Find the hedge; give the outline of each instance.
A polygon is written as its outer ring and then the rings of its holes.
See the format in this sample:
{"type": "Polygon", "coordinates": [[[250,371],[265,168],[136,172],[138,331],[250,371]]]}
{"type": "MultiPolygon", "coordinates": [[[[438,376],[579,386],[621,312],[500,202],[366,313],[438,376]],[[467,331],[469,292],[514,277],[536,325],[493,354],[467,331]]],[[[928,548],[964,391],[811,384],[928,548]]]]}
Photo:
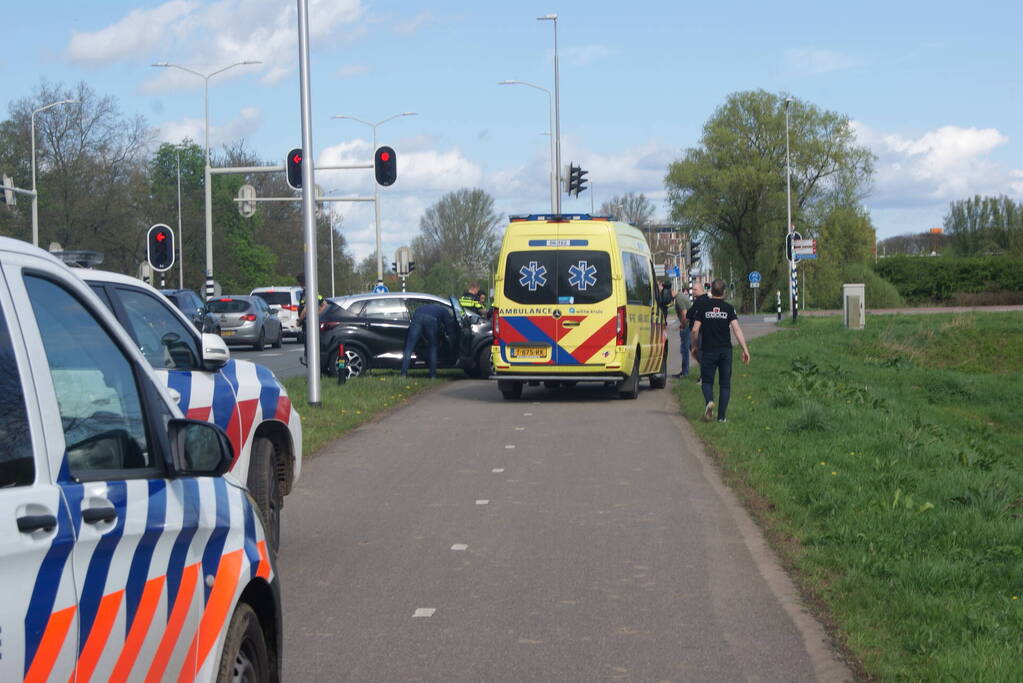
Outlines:
{"type": "Polygon", "coordinates": [[[1023,292],[1023,259],[1017,257],[999,256],[960,258],[954,257],[896,256],[879,260],[875,266],[876,272],[894,285],[902,296],[910,303],[939,302],[949,301],[955,294],[974,294],[988,292],[1023,292]]]}

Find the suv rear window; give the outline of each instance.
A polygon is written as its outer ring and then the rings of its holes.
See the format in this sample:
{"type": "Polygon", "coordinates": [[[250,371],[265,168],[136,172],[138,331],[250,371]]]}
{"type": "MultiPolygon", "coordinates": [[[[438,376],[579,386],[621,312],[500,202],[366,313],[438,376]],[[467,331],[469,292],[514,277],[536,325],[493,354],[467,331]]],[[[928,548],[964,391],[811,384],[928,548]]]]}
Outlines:
{"type": "Polygon", "coordinates": [[[514,302],[529,305],[576,304],[587,304],[601,302],[612,294],[612,283],[610,259],[608,252],[585,250],[533,250],[508,253],[506,261],[504,279],[504,296],[514,302]]]}
{"type": "Polygon", "coordinates": [[[284,306],[292,303],[290,292],[257,292],[252,295],[260,298],[266,302],[267,304],[284,306]]]}
{"type": "Polygon", "coordinates": [[[208,307],[209,311],[215,313],[239,313],[244,312],[249,309],[250,304],[248,301],[240,299],[216,299],[209,302],[208,307]]]}

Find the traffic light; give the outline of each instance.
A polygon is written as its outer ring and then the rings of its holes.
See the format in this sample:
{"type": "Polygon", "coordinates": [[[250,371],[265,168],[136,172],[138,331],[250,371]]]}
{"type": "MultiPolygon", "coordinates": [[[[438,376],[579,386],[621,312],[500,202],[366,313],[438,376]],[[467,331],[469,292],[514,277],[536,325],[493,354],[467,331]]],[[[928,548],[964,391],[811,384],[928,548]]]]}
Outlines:
{"type": "Polygon", "coordinates": [[[568,174],[567,194],[578,197],[579,193],[587,190],[585,176],[589,173],[578,166],[569,163],[568,174]]]}
{"type": "Polygon", "coordinates": [[[376,181],[379,185],[386,186],[392,185],[395,181],[397,176],[396,159],[395,151],[390,146],[382,146],[377,149],[375,153],[374,165],[376,181]]]}
{"type": "Polygon", "coordinates": [[[415,262],[411,260],[408,264],[408,268],[409,272],[411,272],[415,270],[415,262]]]}
{"type": "Polygon", "coordinates": [[[147,259],[153,269],[159,272],[167,271],[171,268],[175,260],[174,234],[170,228],[162,223],[151,226],[147,236],[147,259]]]}
{"type": "Polygon", "coordinates": [[[392,269],[394,272],[398,272],[398,269],[397,262],[392,262],[392,269]]]}
{"type": "Polygon", "coordinates": [[[286,161],[287,177],[287,182],[292,188],[297,190],[302,188],[302,172],[303,152],[301,148],[295,148],[288,153],[286,161]]]}
{"type": "Polygon", "coordinates": [[[690,242],[690,264],[694,263],[700,260],[699,250],[699,246],[700,246],[698,242],[690,242]]]}

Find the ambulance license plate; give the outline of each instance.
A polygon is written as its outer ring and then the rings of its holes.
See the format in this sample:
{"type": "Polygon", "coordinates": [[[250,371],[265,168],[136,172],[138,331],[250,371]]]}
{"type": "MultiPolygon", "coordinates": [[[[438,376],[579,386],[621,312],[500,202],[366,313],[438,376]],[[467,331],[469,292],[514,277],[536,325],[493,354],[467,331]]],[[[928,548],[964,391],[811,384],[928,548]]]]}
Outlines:
{"type": "Polygon", "coordinates": [[[541,346],[529,346],[527,347],[511,347],[511,358],[537,359],[545,359],[547,354],[547,347],[541,346]]]}

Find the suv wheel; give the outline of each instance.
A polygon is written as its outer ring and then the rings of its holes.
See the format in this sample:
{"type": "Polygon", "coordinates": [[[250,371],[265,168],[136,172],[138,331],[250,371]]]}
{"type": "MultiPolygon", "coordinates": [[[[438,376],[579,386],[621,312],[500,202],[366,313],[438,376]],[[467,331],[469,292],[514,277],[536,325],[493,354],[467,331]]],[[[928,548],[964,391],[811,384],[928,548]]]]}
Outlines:
{"type": "Polygon", "coordinates": [[[223,652],[218,670],[217,679],[218,683],[222,683],[242,681],[256,683],[269,682],[277,677],[272,675],[270,660],[270,650],[257,615],[249,605],[242,601],[237,607],[231,618],[225,639],[223,652]]]}
{"type": "Polygon", "coordinates": [[[279,547],[280,529],[280,511],[282,499],[275,463],[275,450],[272,442],[264,437],[256,437],[251,450],[248,478],[248,488],[255,502],[263,523],[268,546],[275,555],[279,547]]]}

